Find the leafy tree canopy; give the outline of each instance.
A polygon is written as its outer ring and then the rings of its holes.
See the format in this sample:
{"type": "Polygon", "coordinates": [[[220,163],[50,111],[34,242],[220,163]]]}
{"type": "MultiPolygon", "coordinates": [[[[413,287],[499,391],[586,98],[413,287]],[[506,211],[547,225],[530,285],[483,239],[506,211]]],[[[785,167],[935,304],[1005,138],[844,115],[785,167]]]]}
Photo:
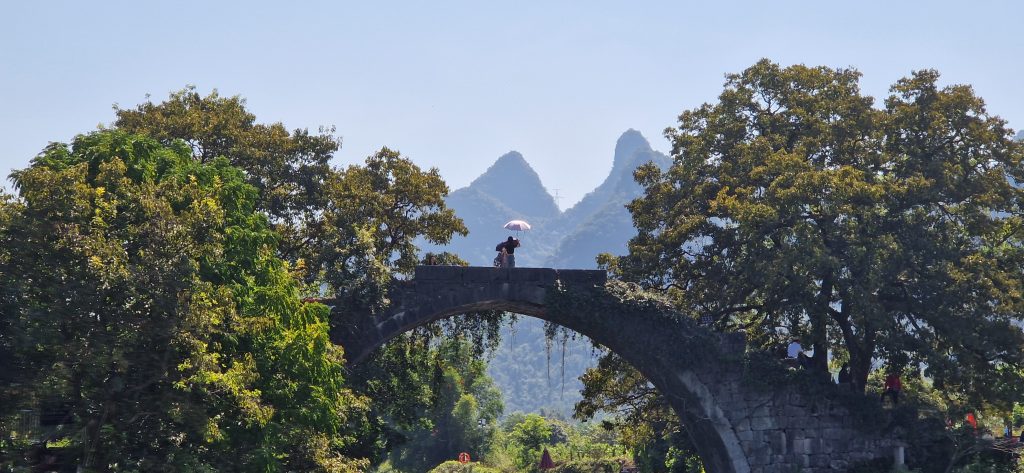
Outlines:
{"type": "Polygon", "coordinates": [[[859,90],[857,70],[798,66],[782,67],[764,59],[741,73],[729,75],[718,101],[682,113],[678,127],[665,131],[673,146],[673,165],[665,172],[648,165],[635,174],[646,193],[629,206],[639,233],[631,242],[629,254],[613,263],[623,277],[671,292],[683,309],[712,317],[720,327],[747,328],[754,342],[773,345],[792,333],[814,348],[816,366],[824,370],[826,351],[849,358],[855,381],[863,388],[873,360],[882,360],[896,369],[922,367],[937,384],[976,401],[1012,399],[1022,386],[1020,370],[1024,357],[1024,338],[1018,325],[1024,305],[1022,191],[1014,184],[1024,179],[1024,150],[1001,119],[990,114],[968,85],[939,86],[939,73],[926,69],[896,82],[881,108],[859,90]]]}
{"type": "Polygon", "coordinates": [[[535,414],[528,414],[522,418],[520,422],[513,427],[509,435],[510,439],[525,449],[526,451],[539,453],[542,448],[550,443],[553,432],[551,425],[542,416],[535,414]]]}
{"type": "Polygon", "coordinates": [[[279,236],[278,255],[290,262],[307,282],[330,285],[336,294],[361,307],[384,303],[383,288],[393,273],[409,274],[417,261],[415,240],[421,237],[434,244],[446,244],[454,234],[467,234],[464,224],[443,202],[449,190],[436,169],[424,171],[396,151],[385,148],[367,158],[364,164],[341,169],[329,165],[341,142],[330,128],[314,135],[302,128],[289,132],[281,123],[261,124],[245,107],[244,98],[221,96],[215,91],[204,97],[192,86],[173,93],[163,103],[146,102],[131,109],[114,108],[118,118],[114,125],[119,129],[150,136],[167,145],[183,139],[195,160],[206,163],[220,156],[244,171],[246,180],[258,190],[256,208],[267,216],[279,236]]]}
{"type": "Polygon", "coordinates": [[[395,275],[410,275],[420,262],[416,240],[421,237],[433,243],[446,244],[454,234],[466,235],[465,224],[443,203],[449,189],[436,168],[424,171],[398,152],[384,148],[367,158],[363,166],[351,166],[331,177],[325,185],[325,205],[319,219],[309,230],[311,237],[302,254],[310,269],[307,273],[310,281],[322,280],[329,285],[337,297],[353,309],[375,308],[387,302],[386,293],[387,286],[395,275]]]}
{"type": "Polygon", "coordinates": [[[402,442],[397,442],[390,453],[391,465],[403,471],[424,471],[446,460],[457,458],[460,452],[469,452],[473,458],[479,458],[489,451],[503,406],[500,392],[486,372],[486,363],[475,354],[472,344],[460,338],[454,337],[445,340],[429,351],[429,382],[414,385],[426,385],[425,398],[417,410],[418,424],[394,433],[404,438],[402,442]]]}
{"type": "MultiPolygon", "coordinates": [[[[278,255],[293,264],[288,269],[306,283],[306,294],[336,297],[335,313],[373,311],[388,304],[387,289],[395,276],[410,275],[419,258],[416,241],[446,244],[454,234],[466,234],[466,227],[443,202],[449,190],[436,169],[423,170],[397,152],[384,148],[367,158],[363,164],[337,168],[328,163],[341,142],[327,129],[315,135],[301,129],[290,133],[280,123],[261,125],[239,97],[223,97],[214,92],[204,97],[192,87],[173,93],[162,103],[147,102],[132,109],[117,109],[116,128],[148,134],[169,145],[183,139],[194,161],[207,162],[221,156],[244,171],[245,179],[259,191],[256,201],[257,210],[267,216],[279,236],[278,255]]],[[[484,317],[461,317],[451,323],[437,324],[401,338],[378,352],[364,364],[353,368],[348,385],[371,398],[370,416],[361,419],[357,428],[362,434],[346,451],[351,455],[382,461],[385,451],[403,440],[400,433],[418,425],[421,405],[429,400],[432,365],[426,351],[431,339],[455,331],[472,336],[479,354],[496,337],[500,314],[488,314],[484,317]]],[[[439,264],[464,264],[455,255],[437,256],[439,264]]]]}
{"type": "Polygon", "coordinates": [[[3,280],[2,342],[22,368],[18,398],[20,407],[31,407],[54,399],[68,403],[82,435],[69,438],[87,465],[108,471],[178,470],[356,471],[365,465],[340,453],[354,440],[349,425],[365,414],[365,401],[343,387],[342,351],[328,340],[328,308],[300,302],[298,287],[275,254],[276,237],[264,217],[254,212],[260,194],[225,158],[195,161],[183,141],[168,145],[119,131],[103,131],[77,137],[71,145],[52,144],[25,169],[12,174],[21,199],[0,206],[0,276],[3,280]]]}
{"type": "Polygon", "coordinates": [[[240,97],[221,97],[216,90],[204,97],[191,86],[171,94],[166,101],[160,103],[146,102],[130,109],[115,107],[116,119],[114,126],[125,131],[147,135],[168,146],[180,139],[187,144],[193,158],[204,163],[211,162],[218,157],[224,157],[233,165],[244,171],[246,181],[257,189],[256,207],[268,216],[275,229],[283,238],[279,247],[283,256],[293,260],[307,237],[303,231],[324,207],[324,183],[336,173],[328,163],[342,142],[333,135],[334,129],[321,129],[317,135],[301,128],[290,132],[281,123],[263,124],[256,122],[256,117],[245,108],[245,100],[240,97]]]}

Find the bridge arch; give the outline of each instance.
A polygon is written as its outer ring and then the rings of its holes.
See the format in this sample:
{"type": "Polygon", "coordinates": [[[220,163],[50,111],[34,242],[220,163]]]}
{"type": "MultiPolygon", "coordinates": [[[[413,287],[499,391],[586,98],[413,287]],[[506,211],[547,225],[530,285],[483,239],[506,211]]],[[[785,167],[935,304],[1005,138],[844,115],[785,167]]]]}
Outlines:
{"type": "Polygon", "coordinates": [[[358,363],[388,341],[405,332],[437,320],[474,311],[501,310],[539,318],[576,331],[607,347],[640,371],[666,397],[685,426],[709,472],[728,473],[802,471],[807,472],[842,471],[850,464],[886,455],[893,444],[892,438],[865,437],[852,429],[843,409],[814,400],[809,402],[793,390],[754,390],[743,381],[741,361],[745,348],[742,336],[714,333],[672,313],[669,309],[649,299],[632,299],[608,283],[604,271],[560,270],[545,268],[498,269],[481,267],[419,266],[412,280],[396,282],[389,295],[393,302],[385,312],[374,316],[337,313],[332,324],[331,339],[345,347],[349,363],[358,363]]]}

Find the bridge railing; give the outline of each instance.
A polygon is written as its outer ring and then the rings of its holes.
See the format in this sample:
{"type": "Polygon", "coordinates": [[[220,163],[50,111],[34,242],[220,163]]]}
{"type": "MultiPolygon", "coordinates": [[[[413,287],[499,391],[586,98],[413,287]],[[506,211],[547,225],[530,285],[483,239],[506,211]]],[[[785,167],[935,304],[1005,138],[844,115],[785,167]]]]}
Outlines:
{"type": "Polygon", "coordinates": [[[607,280],[607,273],[603,270],[587,270],[540,268],[502,268],[466,266],[423,265],[415,267],[414,281],[441,281],[471,283],[496,283],[500,282],[519,283],[537,283],[543,285],[553,285],[556,280],[565,283],[585,285],[603,285],[607,280]]]}

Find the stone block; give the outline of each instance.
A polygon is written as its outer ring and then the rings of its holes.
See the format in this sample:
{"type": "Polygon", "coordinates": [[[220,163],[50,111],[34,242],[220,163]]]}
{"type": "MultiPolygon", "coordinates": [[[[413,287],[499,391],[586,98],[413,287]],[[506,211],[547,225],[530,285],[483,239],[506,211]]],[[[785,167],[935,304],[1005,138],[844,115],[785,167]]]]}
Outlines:
{"type": "Polygon", "coordinates": [[[756,417],[752,417],[750,421],[752,430],[761,431],[765,430],[774,429],[775,425],[772,418],[767,416],[760,416],[756,417]]]}
{"type": "Polygon", "coordinates": [[[770,448],[766,445],[762,444],[761,446],[754,449],[753,454],[752,463],[761,465],[765,465],[769,463],[771,452],[770,448]]]}
{"type": "Polygon", "coordinates": [[[848,437],[848,432],[842,429],[836,428],[825,428],[821,430],[822,432],[822,437],[827,440],[840,440],[848,437]]]}
{"type": "Polygon", "coordinates": [[[772,453],[779,455],[783,455],[787,454],[787,438],[784,432],[779,431],[777,432],[772,432],[768,437],[772,453]]]}
{"type": "Polygon", "coordinates": [[[829,468],[835,471],[843,471],[847,470],[849,466],[849,462],[841,459],[834,459],[829,462],[829,468]]]}
{"type": "Polygon", "coordinates": [[[804,410],[796,406],[790,405],[785,405],[781,410],[782,416],[790,418],[797,418],[802,417],[806,414],[804,410]]]}
{"type": "Polygon", "coordinates": [[[516,299],[534,304],[541,305],[544,303],[546,296],[546,288],[539,286],[533,286],[529,287],[521,287],[517,295],[516,299]]]}
{"type": "Polygon", "coordinates": [[[736,431],[736,435],[739,441],[747,443],[754,441],[754,432],[748,429],[749,430],[736,431]]]}
{"type": "Polygon", "coordinates": [[[463,282],[468,283],[483,283],[508,282],[510,279],[510,274],[514,269],[486,267],[466,267],[464,270],[463,282]]]}
{"type": "Polygon", "coordinates": [[[843,456],[849,461],[856,463],[868,461],[873,458],[871,454],[867,452],[861,451],[856,451],[852,450],[848,452],[843,456]]]}
{"type": "Polygon", "coordinates": [[[607,280],[607,272],[602,270],[556,270],[558,279],[565,283],[576,284],[583,286],[600,285],[604,285],[607,280]]]}
{"type": "Polygon", "coordinates": [[[514,268],[509,271],[510,281],[518,283],[533,283],[546,286],[553,286],[556,280],[557,273],[554,269],[546,268],[514,268]]]}
{"type": "Polygon", "coordinates": [[[432,266],[423,265],[415,267],[414,280],[419,281],[435,281],[439,280],[452,281],[462,281],[464,267],[458,266],[432,266]]]}
{"type": "Polygon", "coordinates": [[[817,453],[817,446],[816,439],[812,438],[802,438],[793,441],[793,452],[797,454],[803,455],[807,455],[817,453]]]}

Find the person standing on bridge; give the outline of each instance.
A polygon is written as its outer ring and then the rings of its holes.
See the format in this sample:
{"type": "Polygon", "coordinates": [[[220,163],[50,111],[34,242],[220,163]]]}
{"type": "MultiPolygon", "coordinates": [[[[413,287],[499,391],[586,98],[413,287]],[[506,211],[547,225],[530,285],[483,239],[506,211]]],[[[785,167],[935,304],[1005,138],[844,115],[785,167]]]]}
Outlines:
{"type": "Polygon", "coordinates": [[[790,343],[787,348],[787,358],[792,359],[797,359],[801,355],[803,351],[802,347],[798,338],[792,338],[790,343]]]}
{"type": "Polygon", "coordinates": [[[902,385],[899,372],[894,368],[889,371],[884,383],[883,391],[880,397],[880,401],[884,405],[885,398],[887,395],[891,397],[892,401],[894,407],[898,406],[899,396],[902,390],[902,385]]]}
{"type": "Polygon", "coordinates": [[[496,249],[499,253],[498,258],[500,258],[500,262],[499,267],[511,268],[515,268],[515,259],[514,254],[515,248],[520,246],[519,240],[509,236],[506,241],[499,243],[496,247],[496,249]]]}

